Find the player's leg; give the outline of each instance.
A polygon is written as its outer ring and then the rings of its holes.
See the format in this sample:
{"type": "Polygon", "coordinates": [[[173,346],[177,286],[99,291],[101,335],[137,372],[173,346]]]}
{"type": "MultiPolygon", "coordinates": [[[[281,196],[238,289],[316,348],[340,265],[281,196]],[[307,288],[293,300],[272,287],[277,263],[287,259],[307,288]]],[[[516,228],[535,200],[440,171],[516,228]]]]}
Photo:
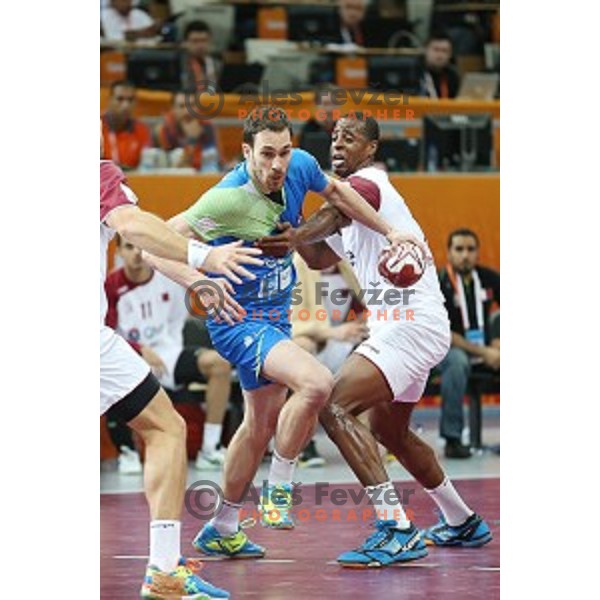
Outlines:
{"type": "Polygon", "coordinates": [[[333,377],[330,371],[318,362],[316,358],[291,341],[281,341],[269,352],[264,363],[262,372],[264,377],[288,386],[293,392],[280,413],[277,426],[275,449],[278,456],[290,461],[295,460],[314,432],[320,411],[325,405],[333,388],[333,377]]]}
{"type": "MultiPolygon", "coordinates": [[[[321,467],[325,465],[325,459],[318,453],[313,435],[311,437],[303,449],[299,457],[299,463],[301,467],[313,468],[314,467],[321,467]]],[[[305,335],[293,337],[293,342],[314,356],[317,356],[318,346],[314,339],[305,335]]],[[[331,368],[328,369],[333,372],[331,368]]]]}
{"type": "Polygon", "coordinates": [[[333,385],[333,375],[316,358],[292,341],[282,341],[275,346],[267,356],[263,368],[264,376],[289,386],[293,392],[282,409],[278,418],[277,429],[267,488],[263,493],[260,504],[262,525],[279,529],[290,529],[294,527],[292,516],[292,482],[298,457],[313,436],[318,420],[318,414],[327,401],[333,385]]]}
{"type": "Polygon", "coordinates": [[[232,366],[213,349],[203,349],[197,356],[197,368],[207,383],[205,398],[206,415],[203,436],[202,448],[196,461],[196,467],[200,469],[207,469],[220,470],[224,462],[224,453],[217,450],[221,437],[224,419],[231,393],[231,380],[232,366]]]}
{"type": "Polygon", "coordinates": [[[265,550],[250,541],[240,528],[239,515],[243,499],[257,471],[268,444],[275,432],[280,411],[286,399],[288,389],[278,384],[268,384],[253,390],[244,390],[245,411],[242,423],[235,433],[229,445],[225,461],[223,484],[223,505],[220,511],[200,532],[193,542],[194,547],[199,551],[209,555],[242,558],[259,558],[264,556],[265,550]]]}
{"type": "Polygon", "coordinates": [[[146,448],[145,489],[151,515],[150,532],[150,561],[142,590],[142,597],[159,598],[169,590],[177,592],[181,598],[198,598],[202,594],[209,598],[228,598],[229,594],[209,584],[197,576],[198,564],[186,561],[180,557],[180,523],[185,485],[186,460],[185,455],[185,425],[173,408],[169,399],[145,363],[133,351],[127,343],[104,327],[101,331],[100,372],[101,412],[111,407],[116,418],[129,424],[144,440],[146,448]]]}
{"type": "Polygon", "coordinates": [[[358,354],[353,354],[344,364],[337,377],[330,401],[321,413],[320,420],[326,432],[338,448],[362,484],[375,510],[375,532],[356,550],[344,553],[337,558],[340,564],[347,567],[377,567],[420,558],[428,554],[419,532],[406,516],[400,500],[382,462],[375,438],[367,426],[358,419],[359,414],[382,404],[391,402],[392,394],[389,384],[379,368],[368,359],[358,354]]]}
{"type": "Polygon", "coordinates": [[[424,532],[426,543],[441,545],[472,547],[480,546],[490,541],[492,537],[487,525],[462,499],[442,469],[432,448],[410,429],[410,421],[415,403],[391,402],[378,405],[371,409],[368,415],[370,427],[378,441],[397,457],[399,461],[424,488],[437,505],[442,515],[442,521],[437,525],[424,532]]]}

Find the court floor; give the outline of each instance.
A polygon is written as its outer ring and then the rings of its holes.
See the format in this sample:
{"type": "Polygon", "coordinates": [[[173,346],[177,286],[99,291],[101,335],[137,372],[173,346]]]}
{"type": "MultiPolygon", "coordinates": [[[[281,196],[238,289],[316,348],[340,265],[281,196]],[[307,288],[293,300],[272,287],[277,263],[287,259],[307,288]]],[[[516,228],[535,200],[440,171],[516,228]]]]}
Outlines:
{"type": "MultiPolygon", "coordinates": [[[[463,461],[445,459],[437,438],[437,413],[431,409],[416,412],[414,424],[438,452],[444,467],[467,502],[488,521],[495,539],[481,549],[451,549],[431,548],[426,558],[401,566],[367,570],[343,570],[334,560],[339,553],[357,546],[370,533],[373,514],[352,474],[332,444],[320,433],[317,437],[317,444],[328,465],[317,469],[298,469],[295,480],[302,482],[300,489],[301,502],[296,506],[297,528],[291,531],[272,531],[257,525],[247,530],[249,537],[267,548],[266,558],[259,560],[206,560],[203,575],[212,582],[230,591],[232,598],[271,600],[346,597],[368,599],[395,598],[499,598],[500,574],[500,505],[499,456],[486,452],[463,461]]],[[[148,514],[139,476],[124,477],[112,472],[101,473],[101,599],[136,598],[147,560],[148,530],[148,514]]],[[[405,499],[405,508],[418,526],[428,526],[437,520],[432,501],[397,463],[390,463],[388,471],[405,499]]],[[[189,542],[204,523],[205,515],[198,514],[191,499],[184,514],[182,532],[182,552],[188,556],[196,555],[189,542]]],[[[497,409],[487,409],[484,414],[484,443],[493,444],[499,441],[499,415],[497,409]]],[[[199,472],[190,467],[188,485],[204,479],[220,484],[220,473],[199,472]]],[[[254,480],[258,487],[269,470],[266,464],[254,480]]],[[[246,516],[253,516],[254,504],[250,500],[245,504],[246,516]]]]}

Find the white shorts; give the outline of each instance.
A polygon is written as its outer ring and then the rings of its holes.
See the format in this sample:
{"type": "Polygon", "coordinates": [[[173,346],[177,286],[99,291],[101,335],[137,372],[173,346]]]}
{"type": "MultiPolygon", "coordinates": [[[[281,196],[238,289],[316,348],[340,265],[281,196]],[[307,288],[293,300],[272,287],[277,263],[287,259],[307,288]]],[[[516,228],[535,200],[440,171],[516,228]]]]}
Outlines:
{"type": "Polygon", "coordinates": [[[130,346],[127,342],[107,326],[102,326],[100,330],[100,411],[101,415],[135,389],[150,374],[150,368],[145,362],[130,346]]]}
{"type": "Polygon", "coordinates": [[[354,351],[367,358],[377,366],[386,379],[391,389],[394,401],[414,403],[420,399],[425,388],[431,369],[441,362],[449,350],[451,339],[451,335],[447,317],[436,321],[416,323],[403,321],[381,324],[372,329],[372,335],[354,351]]]}

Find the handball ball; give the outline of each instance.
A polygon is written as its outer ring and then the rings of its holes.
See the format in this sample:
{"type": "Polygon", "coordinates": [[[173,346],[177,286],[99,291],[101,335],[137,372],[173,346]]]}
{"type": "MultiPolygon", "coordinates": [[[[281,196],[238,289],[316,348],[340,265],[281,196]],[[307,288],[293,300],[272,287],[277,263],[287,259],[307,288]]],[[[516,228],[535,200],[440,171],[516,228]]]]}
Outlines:
{"type": "Polygon", "coordinates": [[[426,260],[423,252],[420,247],[410,241],[406,241],[395,247],[386,248],[381,252],[378,265],[378,270],[385,280],[396,287],[403,288],[410,287],[419,281],[425,270],[426,260]]]}

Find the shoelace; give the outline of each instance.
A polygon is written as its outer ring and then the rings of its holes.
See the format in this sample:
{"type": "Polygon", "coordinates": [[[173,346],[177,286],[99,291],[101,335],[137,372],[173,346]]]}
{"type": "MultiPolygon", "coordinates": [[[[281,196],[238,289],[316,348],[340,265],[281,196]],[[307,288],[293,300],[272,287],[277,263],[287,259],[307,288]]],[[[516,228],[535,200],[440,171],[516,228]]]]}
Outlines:
{"type": "Polygon", "coordinates": [[[372,526],[376,528],[376,531],[369,535],[361,547],[361,549],[373,549],[386,539],[388,535],[386,531],[388,527],[385,522],[376,521],[372,526]]]}
{"type": "Polygon", "coordinates": [[[187,559],[183,559],[183,566],[194,574],[198,574],[202,569],[204,565],[203,565],[202,561],[198,559],[189,558],[187,559]]]}
{"type": "Polygon", "coordinates": [[[240,522],[239,526],[241,530],[248,529],[254,527],[256,524],[256,519],[252,517],[248,517],[240,522]]]}

